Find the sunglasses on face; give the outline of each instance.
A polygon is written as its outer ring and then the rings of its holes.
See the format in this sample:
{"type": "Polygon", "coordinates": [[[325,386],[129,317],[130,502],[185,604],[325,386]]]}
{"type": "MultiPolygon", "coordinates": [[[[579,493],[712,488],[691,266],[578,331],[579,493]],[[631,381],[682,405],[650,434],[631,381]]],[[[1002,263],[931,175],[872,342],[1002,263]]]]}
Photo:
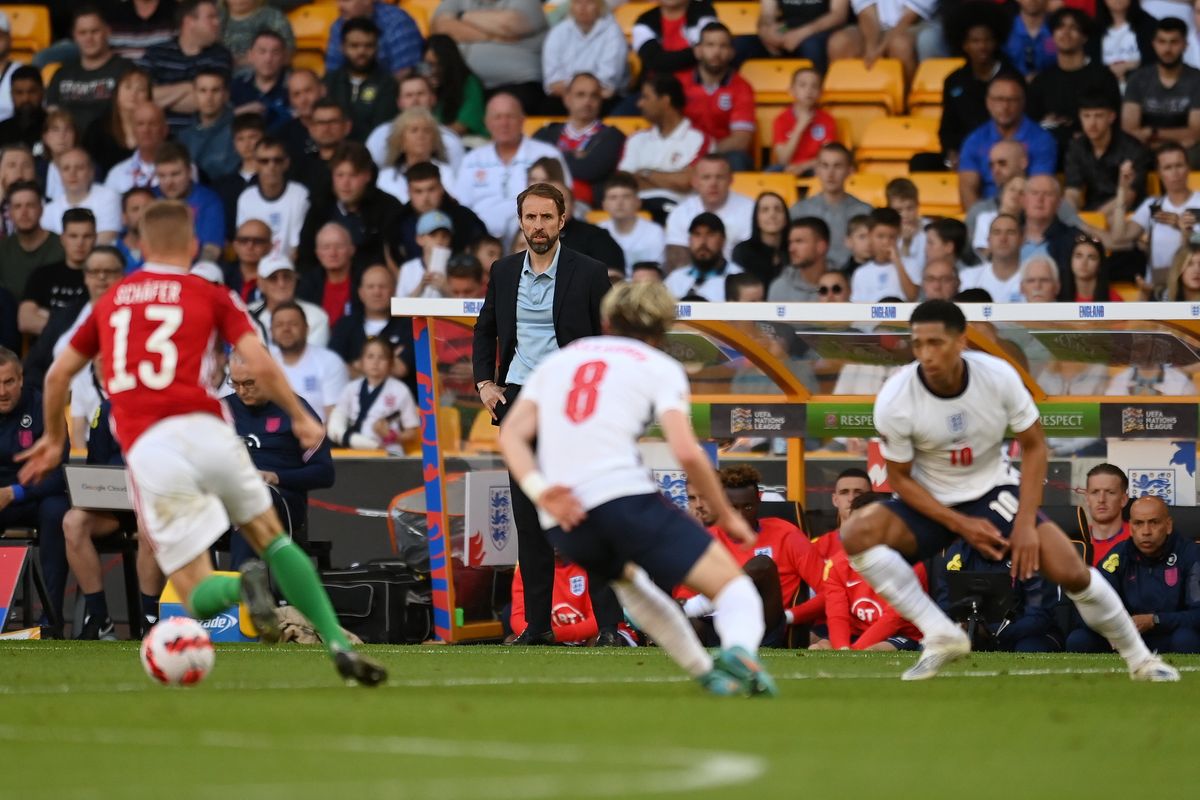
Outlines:
{"type": "Polygon", "coordinates": [[[841,295],[844,291],[844,287],[840,284],[830,286],[828,285],[819,286],[818,291],[819,295],[824,296],[831,294],[836,295],[841,295]]]}

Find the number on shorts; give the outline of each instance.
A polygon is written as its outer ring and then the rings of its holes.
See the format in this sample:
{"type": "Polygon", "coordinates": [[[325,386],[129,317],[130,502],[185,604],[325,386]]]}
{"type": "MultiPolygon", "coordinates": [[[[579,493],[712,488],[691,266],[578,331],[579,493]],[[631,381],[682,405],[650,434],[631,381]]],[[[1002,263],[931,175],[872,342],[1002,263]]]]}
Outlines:
{"type": "Polygon", "coordinates": [[[161,358],[158,368],[148,359],[140,361],[136,368],[136,376],[128,371],[128,342],[133,308],[125,307],[112,313],[109,318],[114,333],[111,360],[112,375],[107,385],[109,394],[115,394],[135,388],[139,382],[148,389],[162,390],[173,382],[178,362],[178,351],[171,337],[181,326],[183,319],[183,310],[180,306],[157,305],[147,305],[144,310],[145,319],[159,323],[146,340],[145,347],[148,353],[156,354],[161,358]]]}
{"type": "Polygon", "coordinates": [[[1011,523],[1014,519],[1019,507],[1019,501],[1010,491],[1003,491],[996,497],[998,498],[990,503],[988,507],[1007,522],[1011,523]]]}
{"type": "Polygon", "coordinates": [[[973,461],[973,454],[970,447],[965,447],[959,450],[951,450],[950,453],[951,466],[961,466],[966,467],[971,465],[973,461]]]}
{"type": "Polygon", "coordinates": [[[575,423],[581,423],[590,417],[595,411],[599,385],[605,374],[607,367],[605,361],[587,361],[578,367],[573,376],[570,391],[567,396],[566,415],[569,420],[575,423]]]}

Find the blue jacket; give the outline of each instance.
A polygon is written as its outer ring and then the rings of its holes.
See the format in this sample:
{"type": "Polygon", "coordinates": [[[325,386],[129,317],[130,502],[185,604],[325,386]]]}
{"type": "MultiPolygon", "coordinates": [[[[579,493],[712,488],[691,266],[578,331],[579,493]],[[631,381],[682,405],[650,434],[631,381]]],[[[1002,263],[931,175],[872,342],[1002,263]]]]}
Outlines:
{"type": "MultiPolygon", "coordinates": [[[[0,486],[15,486],[16,502],[40,500],[45,497],[66,494],[65,476],[61,467],[52,471],[40,482],[27,485],[18,485],[17,474],[21,465],[14,461],[15,455],[31,446],[44,433],[42,395],[40,391],[28,385],[23,388],[20,399],[12,411],[6,414],[0,414],[0,486]]],[[[69,443],[64,443],[63,463],[69,459],[69,443]]]]}
{"type": "Polygon", "coordinates": [[[1157,614],[1159,621],[1156,631],[1171,631],[1179,627],[1200,628],[1200,548],[1189,538],[1176,531],[1169,535],[1159,556],[1153,557],[1142,555],[1131,538],[1117,545],[1101,563],[1100,570],[1117,591],[1130,615],[1157,614]]]}
{"type": "Polygon", "coordinates": [[[125,462],[120,446],[112,434],[110,421],[111,409],[111,401],[104,398],[90,422],[90,429],[87,446],[86,463],[90,465],[124,466],[125,462]]]}
{"type": "MultiPolygon", "coordinates": [[[[1018,596],[1012,620],[1008,625],[989,625],[1001,649],[1012,650],[1018,641],[1026,638],[1053,635],[1061,641],[1062,634],[1055,620],[1054,610],[1058,600],[1058,587],[1038,576],[1014,585],[1013,592],[1018,596]]],[[[990,560],[959,538],[937,559],[936,601],[943,610],[949,611],[951,603],[948,584],[944,576],[949,571],[992,572],[1010,572],[1010,562],[990,560]]]]}

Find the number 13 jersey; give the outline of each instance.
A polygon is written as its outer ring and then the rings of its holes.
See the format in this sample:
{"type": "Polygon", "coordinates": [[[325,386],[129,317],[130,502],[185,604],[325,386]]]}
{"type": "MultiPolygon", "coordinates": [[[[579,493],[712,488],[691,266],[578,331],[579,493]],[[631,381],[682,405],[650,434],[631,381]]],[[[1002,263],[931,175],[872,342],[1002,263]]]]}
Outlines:
{"type": "Polygon", "coordinates": [[[945,506],[975,500],[999,485],[1018,483],[1019,475],[1006,458],[1003,447],[1006,432],[1022,433],[1040,419],[1038,410],[1017,372],[1008,363],[986,354],[966,350],[964,354],[964,388],[954,397],[940,397],[929,388],[915,362],[899,369],[878,392],[874,408],[874,423],[882,439],[882,454],[887,460],[902,463],[912,462],[912,477],[945,506]]]}
{"type": "MultiPolygon", "coordinates": [[[[649,424],[671,409],[689,413],[689,383],[681,365],[666,354],[640,341],[623,337],[601,336],[578,340],[541,361],[519,395],[537,404],[537,455],[539,466],[549,482],[569,487],[587,510],[614,499],[652,493],[658,489],[637,448],[637,441],[649,424]]],[[[557,525],[550,516],[541,516],[544,528],[557,525]]]]}
{"type": "Polygon", "coordinates": [[[85,357],[101,356],[102,385],[111,399],[113,430],[125,453],[129,451],[138,437],[154,424],[169,417],[200,412],[224,418],[223,407],[209,388],[212,354],[217,337],[232,345],[254,329],[243,306],[227,289],[175,268],[148,264],[113,287],[94,304],[91,312],[71,339],[71,346],[85,357]]]}

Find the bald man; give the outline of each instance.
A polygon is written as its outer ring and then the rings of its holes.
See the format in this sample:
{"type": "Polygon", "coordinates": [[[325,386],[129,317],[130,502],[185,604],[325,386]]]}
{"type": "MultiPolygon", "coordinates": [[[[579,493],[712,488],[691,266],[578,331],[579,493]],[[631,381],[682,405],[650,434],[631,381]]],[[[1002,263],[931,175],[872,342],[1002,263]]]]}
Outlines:
{"type": "Polygon", "coordinates": [[[132,156],[114,165],[109,171],[105,179],[105,186],[120,196],[133,187],[152,187],[157,185],[155,178],[155,157],[159,146],[166,141],[169,131],[165,111],[153,102],[147,102],[138,106],[133,112],[133,135],[135,143],[135,151],[132,156]]]}
{"type": "MultiPolygon", "coordinates": [[[[993,145],[988,155],[988,166],[995,186],[1002,187],[1013,177],[1026,177],[1029,166],[1029,160],[1024,146],[1018,142],[1009,140],[1002,140],[993,145]]],[[[981,198],[971,205],[963,207],[968,211],[965,220],[968,230],[968,241],[975,241],[976,223],[980,215],[986,212],[995,212],[999,210],[998,194],[994,196],[981,198]]],[[[1076,206],[1063,197],[1056,212],[1060,221],[1069,226],[1082,227],[1076,206]]]]}
{"type": "Polygon", "coordinates": [[[349,231],[342,225],[336,222],[328,222],[318,230],[315,247],[317,260],[322,270],[308,273],[302,277],[298,292],[299,296],[308,301],[320,305],[329,317],[330,324],[334,325],[350,312],[352,304],[352,284],[351,269],[355,248],[349,231]]]}
{"type": "MultiPolygon", "coordinates": [[[[1142,496],[1130,506],[1131,538],[1118,544],[1100,563],[1099,571],[1115,588],[1148,647],[1160,653],[1200,653],[1200,551],[1190,535],[1175,532],[1169,506],[1158,496],[1142,496]]],[[[1071,632],[1065,649],[1075,652],[1108,652],[1110,648],[1107,642],[1085,627],[1071,632]]]]}

